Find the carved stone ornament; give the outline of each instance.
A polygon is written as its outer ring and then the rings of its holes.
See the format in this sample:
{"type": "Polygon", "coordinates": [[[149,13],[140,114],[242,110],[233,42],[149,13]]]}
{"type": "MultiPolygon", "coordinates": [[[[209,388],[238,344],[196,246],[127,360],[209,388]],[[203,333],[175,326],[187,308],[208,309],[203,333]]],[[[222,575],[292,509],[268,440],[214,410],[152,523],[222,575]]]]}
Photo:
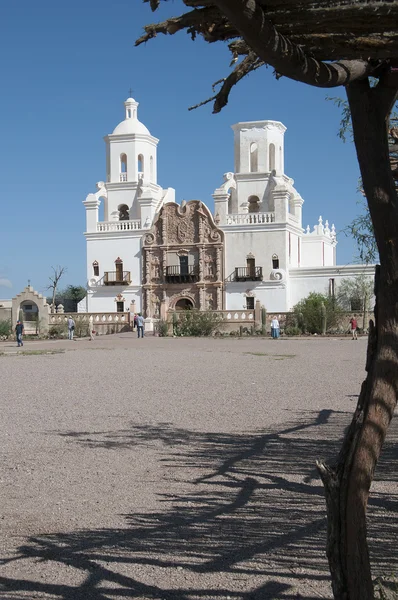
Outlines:
{"type": "Polygon", "coordinates": [[[277,281],[281,281],[283,280],[285,275],[283,271],[279,269],[274,269],[271,271],[270,278],[272,280],[277,281]]]}
{"type": "Polygon", "coordinates": [[[145,235],[145,244],[150,245],[152,245],[153,244],[155,240],[155,236],[151,233],[149,233],[145,235]]]}
{"type": "Polygon", "coordinates": [[[187,249],[180,249],[177,251],[177,255],[180,256],[187,256],[189,254],[189,250],[187,249]]]}
{"type": "Polygon", "coordinates": [[[125,299],[121,293],[120,293],[116,296],[115,301],[116,302],[123,302],[121,301],[125,302],[125,299]]]}

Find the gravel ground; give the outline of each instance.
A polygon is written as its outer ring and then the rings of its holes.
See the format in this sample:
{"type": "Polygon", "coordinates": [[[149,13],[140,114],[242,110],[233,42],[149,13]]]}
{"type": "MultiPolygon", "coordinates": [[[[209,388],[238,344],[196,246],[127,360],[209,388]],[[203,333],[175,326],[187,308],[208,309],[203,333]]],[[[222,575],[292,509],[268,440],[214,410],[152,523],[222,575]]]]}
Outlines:
{"type": "MultiPolygon", "coordinates": [[[[168,600],[331,599],[325,548],[326,525],[323,492],[314,467],[315,458],[334,457],[355,405],[364,370],[366,340],[312,339],[299,340],[227,339],[174,339],[149,337],[139,341],[129,333],[87,341],[27,342],[22,350],[38,354],[16,355],[15,344],[0,343],[1,410],[0,519],[0,599],[124,600],[128,598],[168,600]]],[[[374,574],[397,571],[397,475],[395,466],[397,429],[393,423],[373,491],[370,509],[370,536],[374,574]]]]}

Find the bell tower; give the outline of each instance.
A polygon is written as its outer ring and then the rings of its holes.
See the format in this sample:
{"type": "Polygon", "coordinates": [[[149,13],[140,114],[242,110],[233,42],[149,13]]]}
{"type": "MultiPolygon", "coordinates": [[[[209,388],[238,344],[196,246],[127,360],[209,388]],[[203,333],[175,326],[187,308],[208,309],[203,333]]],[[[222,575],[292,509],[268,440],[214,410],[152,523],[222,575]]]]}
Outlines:
{"type": "MultiPolygon", "coordinates": [[[[146,196],[156,197],[160,191],[157,182],[157,145],[159,140],[151,135],[146,126],[138,120],[138,109],[139,103],[130,97],[124,102],[125,112],[125,119],[119,123],[112,133],[104,138],[106,143],[106,162],[107,180],[106,185],[108,196],[105,206],[105,220],[118,220],[121,208],[130,220],[143,218],[138,199],[144,188],[146,196]]],[[[145,214],[144,219],[149,215],[145,214]]]]}

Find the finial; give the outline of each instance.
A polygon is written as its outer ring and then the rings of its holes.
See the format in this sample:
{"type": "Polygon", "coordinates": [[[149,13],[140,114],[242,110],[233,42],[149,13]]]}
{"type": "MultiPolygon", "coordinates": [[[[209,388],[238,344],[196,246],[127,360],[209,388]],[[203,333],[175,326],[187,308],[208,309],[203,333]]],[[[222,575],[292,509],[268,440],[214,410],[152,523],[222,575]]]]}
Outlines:
{"type": "Polygon", "coordinates": [[[28,279],[28,287],[30,287],[31,281],[32,280],[28,279]]]}
{"type": "Polygon", "coordinates": [[[310,232],[310,227],[311,226],[307,225],[306,232],[308,235],[310,232]]]}
{"type": "Polygon", "coordinates": [[[330,232],[329,223],[327,219],[325,223],[325,228],[324,230],[325,234],[329,234],[330,232]]]}
{"type": "Polygon", "coordinates": [[[318,222],[320,226],[321,224],[322,226],[323,221],[322,216],[319,216],[318,222]]]}
{"type": "Polygon", "coordinates": [[[129,97],[132,97],[133,91],[131,87],[130,86],[129,93],[129,97]]]}

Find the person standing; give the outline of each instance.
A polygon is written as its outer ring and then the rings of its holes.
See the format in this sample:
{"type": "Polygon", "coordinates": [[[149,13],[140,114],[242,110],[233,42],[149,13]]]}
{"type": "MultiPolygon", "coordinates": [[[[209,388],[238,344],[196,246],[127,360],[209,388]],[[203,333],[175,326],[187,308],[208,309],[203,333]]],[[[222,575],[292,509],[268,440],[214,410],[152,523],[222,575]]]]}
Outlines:
{"type": "Polygon", "coordinates": [[[17,344],[18,347],[23,346],[23,339],[22,337],[24,332],[24,328],[23,323],[19,320],[18,320],[15,328],[17,344]]]}
{"type": "Polygon", "coordinates": [[[75,325],[75,323],[71,316],[70,315],[67,321],[68,333],[68,338],[69,340],[73,340],[75,325]]]}
{"type": "Polygon", "coordinates": [[[279,338],[280,332],[280,327],[279,322],[276,316],[274,316],[271,322],[271,335],[273,339],[275,339],[279,338]]]}
{"type": "Polygon", "coordinates": [[[93,317],[94,316],[90,315],[89,320],[89,325],[90,341],[93,341],[94,339],[94,322],[93,317]]]}
{"type": "Polygon", "coordinates": [[[356,315],[354,315],[350,320],[351,332],[352,336],[352,340],[358,340],[357,329],[357,324],[356,315]]]}
{"type": "Polygon", "coordinates": [[[141,313],[138,313],[137,318],[137,322],[136,320],[137,326],[137,337],[140,338],[140,337],[143,338],[144,336],[144,319],[141,313]]]}

